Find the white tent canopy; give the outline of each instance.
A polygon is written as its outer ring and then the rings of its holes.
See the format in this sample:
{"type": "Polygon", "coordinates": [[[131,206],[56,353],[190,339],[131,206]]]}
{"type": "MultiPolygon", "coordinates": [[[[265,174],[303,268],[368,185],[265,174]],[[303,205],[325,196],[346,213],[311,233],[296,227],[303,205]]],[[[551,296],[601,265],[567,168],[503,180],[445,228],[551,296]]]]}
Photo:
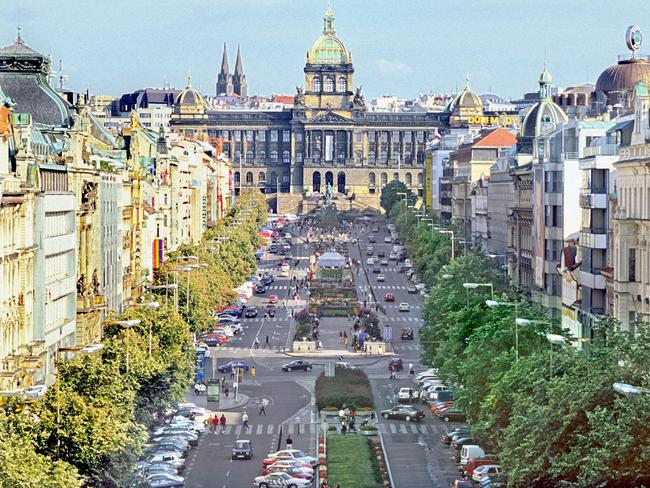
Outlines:
{"type": "Polygon", "coordinates": [[[336,252],[326,252],[318,258],[317,262],[320,267],[329,268],[341,268],[345,267],[346,262],[345,257],[340,254],[336,252]]]}

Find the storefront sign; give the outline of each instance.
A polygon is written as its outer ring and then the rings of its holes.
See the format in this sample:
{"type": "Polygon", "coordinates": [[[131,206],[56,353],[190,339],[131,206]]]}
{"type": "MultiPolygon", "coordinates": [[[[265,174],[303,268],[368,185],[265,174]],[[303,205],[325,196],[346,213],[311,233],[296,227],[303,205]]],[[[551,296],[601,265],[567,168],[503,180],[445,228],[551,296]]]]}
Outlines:
{"type": "Polygon", "coordinates": [[[500,126],[506,126],[519,125],[519,116],[507,116],[503,115],[501,116],[468,116],[468,125],[500,126]]]}

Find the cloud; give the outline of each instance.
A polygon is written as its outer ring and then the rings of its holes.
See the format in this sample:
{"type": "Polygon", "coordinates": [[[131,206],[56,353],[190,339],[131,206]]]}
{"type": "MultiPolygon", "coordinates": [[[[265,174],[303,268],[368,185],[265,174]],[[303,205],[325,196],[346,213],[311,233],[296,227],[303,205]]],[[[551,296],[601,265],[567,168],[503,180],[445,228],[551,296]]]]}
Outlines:
{"type": "Polygon", "coordinates": [[[413,71],[412,67],[406,64],[397,61],[393,61],[382,58],[377,60],[376,64],[378,68],[382,73],[387,74],[407,74],[413,71]]]}

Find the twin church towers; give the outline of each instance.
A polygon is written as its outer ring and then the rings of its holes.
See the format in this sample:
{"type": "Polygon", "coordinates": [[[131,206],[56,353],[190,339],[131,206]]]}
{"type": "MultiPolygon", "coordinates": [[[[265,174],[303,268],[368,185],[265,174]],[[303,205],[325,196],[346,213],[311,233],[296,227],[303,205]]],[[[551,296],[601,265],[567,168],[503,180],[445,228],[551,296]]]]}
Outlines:
{"type": "Polygon", "coordinates": [[[247,83],[245,74],[244,74],[239,45],[238,44],[234,74],[230,74],[226,44],[224,42],[224,47],[221,68],[217,78],[216,91],[216,96],[231,96],[236,95],[240,97],[247,97],[247,83]]]}

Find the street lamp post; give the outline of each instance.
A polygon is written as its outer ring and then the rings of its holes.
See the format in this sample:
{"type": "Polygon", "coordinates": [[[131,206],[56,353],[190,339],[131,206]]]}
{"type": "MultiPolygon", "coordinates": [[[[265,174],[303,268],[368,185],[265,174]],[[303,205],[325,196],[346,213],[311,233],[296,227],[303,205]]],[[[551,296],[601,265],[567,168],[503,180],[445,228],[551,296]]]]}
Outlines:
{"type": "Polygon", "coordinates": [[[490,289],[491,295],[491,299],[494,300],[494,288],[492,283],[463,283],[463,287],[467,289],[475,289],[481,287],[489,287],[490,289]]]}
{"type": "MultiPolygon", "coordinates": [[[[156,301],[154,301],[144,304],[139,304],[131,305],[135,308],[139,308],[157,309],[160,307],[160,303],[156,301]]],[[[149,328],[148,332],[149,336],[149,341],[148,356],[151,357],[152,353],[152,320],[149,320],[149,328]]]]}
{"type": "Polygon", "coordinates": [[[93,354],[103,349],[104,345],[100,343],[97,344],[92,344],[82,347],[59,347],[57,343],[55,362],[56,366],[56,419],[57,441],[57,459],[59,458],[60,444],[60,373],[59,369],[60,363],[60,352],[74,352],[86,354],[93,354]]]}
{"type": "Polygon", "coordinates": [[[486,305],[491,308],[499,307],[503,306],[508,307],[514,307],[515,315],[515,346],[516,362],[518,362],[519,354],[518,350],[519,344],[518,330],[519,326],[518,315],[518,302],[500,302],[493,300],[486,300],[486,305]]]}
{"type": "Polygon", "coordinates": [[[166,304],[168,300],[167,290],[172,289],[174,290],[174,302],[176,311],[178,312],[178,285],[177,283],[174,283],[170,284],[154,286],[149,287],[150,290],[159,289],[164,289],[166,290],[165,294],[166,304]]]}

